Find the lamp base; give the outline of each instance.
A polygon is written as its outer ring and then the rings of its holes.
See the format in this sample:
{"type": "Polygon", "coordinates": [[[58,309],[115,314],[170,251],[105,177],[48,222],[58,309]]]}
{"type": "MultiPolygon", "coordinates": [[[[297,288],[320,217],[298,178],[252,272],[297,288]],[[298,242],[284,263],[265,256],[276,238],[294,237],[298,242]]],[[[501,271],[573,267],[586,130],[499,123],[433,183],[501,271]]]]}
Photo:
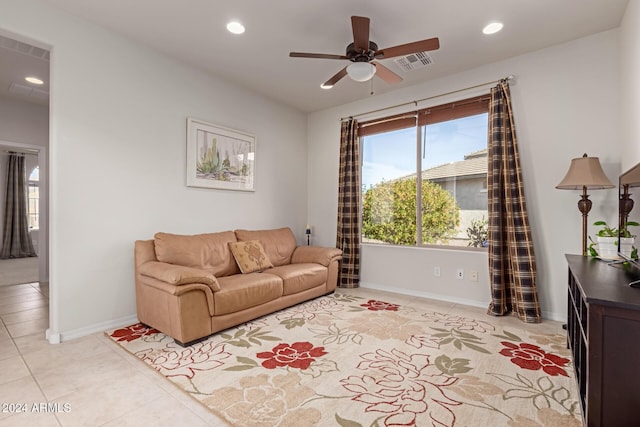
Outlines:
{"type": "Polygon", "coordinates": [[[592,207],[592,202],[588,199],[589,195],[587,193],[587,187],[583,185],[583,192],[581,200],[578,203],[578,208],[582,215],[582,252],[583,256],[587,256],[587,220],[588,214],[592,207]]]}

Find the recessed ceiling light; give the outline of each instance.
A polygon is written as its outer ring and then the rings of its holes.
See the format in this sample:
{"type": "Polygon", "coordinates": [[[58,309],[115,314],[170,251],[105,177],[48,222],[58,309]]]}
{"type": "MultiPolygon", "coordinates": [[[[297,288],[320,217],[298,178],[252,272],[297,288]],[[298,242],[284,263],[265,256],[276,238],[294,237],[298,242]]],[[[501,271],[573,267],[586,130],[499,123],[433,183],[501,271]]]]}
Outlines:
{"type": "Polygon", "coordinates": [[[41,85],[45,82],[44,81],[38,78],[31,76],[29,76],[24,79],[28,82],[37,85],[41,85]]]}
{"type": "Polygon", "coordinates": [[[499,22],[493,22],[484,27],[482,31],[485,34],[490,35],[488,34],[493,34],[498,32],[503,28],[503,24],[499,22]]]}
{"type": "Polygon", "coordinates": [[[245,27],[240,23],[236,21],[233,21],[228,23],[226,27],[228,31],[234,34],[243,34],[245,31],[245,27]]]}
{"type": "Polygon", "coordinates": [[[321,88],[327,90],[332,88],[334,86],[332,85],[327,85],[323,83],[323,84],[320,85],[321,88]]]}

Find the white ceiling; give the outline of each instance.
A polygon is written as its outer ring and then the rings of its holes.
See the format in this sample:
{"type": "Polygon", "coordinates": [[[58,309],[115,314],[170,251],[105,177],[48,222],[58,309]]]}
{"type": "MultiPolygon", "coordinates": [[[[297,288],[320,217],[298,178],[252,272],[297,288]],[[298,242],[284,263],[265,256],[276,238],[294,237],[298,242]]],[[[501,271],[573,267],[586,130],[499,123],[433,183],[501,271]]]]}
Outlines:
{"type": "Polygon", "coordinates": [[[0,96],[22,100],[42,105],[48,105],[49,95],[49,52],[37,47],[9,38],[0,35],[0,96]],[[34,85],[25,81],[26,76],[36,77],[44,81],[43,85],[34,85]]]}
{"type": "MultiPolygon", "coordinates": [[[[372,83],[376,94],[436,78],[617,27],[622,19],[628,0],[269,0],[191,0],[169,1],[147,0],[46,0],[51,3],[180,60],[306,112],[343,104],[370,96],[371,83],[357,83],[345,77],[330,90],[323,90],[318,86],[349,63],[337,60],[289,58],[289,51],[341,54],[352,40],[350,15],[371,17],[371,40],[383,48],[439,36],[441,49],[430,53],[434,63],[418,70],[404,72],[390,59],[380,61],[405,79],[399,84],[389,85],[376,77],[372,83]],[[241,21],[248,30],[241,36],[229,34],[224,26],[232,18],[241,21]],[[501,32],[488,37],[480,32],[491,21],[501,21],[506,25],[501,32]]],[[[6,61],[0,57],[4,74],[6,61]]],[[[5,85],[5,81],[0,75],[0,84],[5,85]]]]}

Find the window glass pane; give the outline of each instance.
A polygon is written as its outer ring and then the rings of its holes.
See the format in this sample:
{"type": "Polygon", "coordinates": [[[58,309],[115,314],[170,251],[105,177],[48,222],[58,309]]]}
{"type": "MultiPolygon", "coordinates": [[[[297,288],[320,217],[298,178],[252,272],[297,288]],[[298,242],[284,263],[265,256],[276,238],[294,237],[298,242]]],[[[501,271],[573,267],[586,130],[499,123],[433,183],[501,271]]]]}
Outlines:
{"type": "Polygon", "coordinates": [[[28,191],[27,210],[28,214],[28,225],[30,229],[38,229],[39,227],[39,167],[35,167],[32,171],[29,176],[28,191]]]}
{"type": "Polygon", "coordinates": [[[363,228],[362,232],[363,242],[404,245],[416,245],[416,223],[415,219],[416,205],[416,128],[409,128],[363,137],[362,185],[363,189],[363,228]]]}
{"type": "Polygon", "coordinates": [[[487,217],[487,190],[486,186],[488,162],[487,151],[488,113],[483,113],[420,127],[421,137],[420,143],[422,184],[416,189],[418,142],[416,136],[416,128],[404,129],[367,136],[363,138],[362,180],[363,188],[362,233],[363,242],[402,245],[412,245],[421,244],[483,247],[486,243],[487,217]],[[418,222],[417,209],[421,212],[418,222]]]}
{"type": "Polygon", "coordinates": [[[488,113],[476,115],[429,125],[422,129],[425,136],[424,141],[422,174],[423,182],[423,244],[440,244],[456,246],[471,246],[482,247],[486,240],[487,200],[486,182],[488,165],[487,150],[488,113]],[[440,193],[443,189],[448,193],[448,197],[440,193]]]}
{"type": "Polygon", "coordinates": [[[29,177],[29,181],[39,181],[39,166],[36,166],[32,171],[29,177]]]}

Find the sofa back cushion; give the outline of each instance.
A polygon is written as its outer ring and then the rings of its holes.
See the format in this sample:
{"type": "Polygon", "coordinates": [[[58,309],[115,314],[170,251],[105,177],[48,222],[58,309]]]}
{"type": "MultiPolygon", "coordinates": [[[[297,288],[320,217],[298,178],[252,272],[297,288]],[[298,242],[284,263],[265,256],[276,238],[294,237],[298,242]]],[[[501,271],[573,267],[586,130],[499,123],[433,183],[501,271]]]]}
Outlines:
{"type": "Polygon", "coordinates": [[[217,277],[221,277],[239,273],[239,270],[229,248],[229,243],[237,241],[233,231],[193,235],[179,235],[167,233],[156,233],[154,239],[156,256],[159,261],[179,265],[197,268],[210,272],[217,277]]]}
{"type": "Polygon", "coordinates": [[[289,264],[293,253],[297,245],[294,235],[290,228],[282,228],[270,230],[235,230],[235,235],[238,241],[260,240],[268,258],[275,267],[279,266],[289,264]]]}

